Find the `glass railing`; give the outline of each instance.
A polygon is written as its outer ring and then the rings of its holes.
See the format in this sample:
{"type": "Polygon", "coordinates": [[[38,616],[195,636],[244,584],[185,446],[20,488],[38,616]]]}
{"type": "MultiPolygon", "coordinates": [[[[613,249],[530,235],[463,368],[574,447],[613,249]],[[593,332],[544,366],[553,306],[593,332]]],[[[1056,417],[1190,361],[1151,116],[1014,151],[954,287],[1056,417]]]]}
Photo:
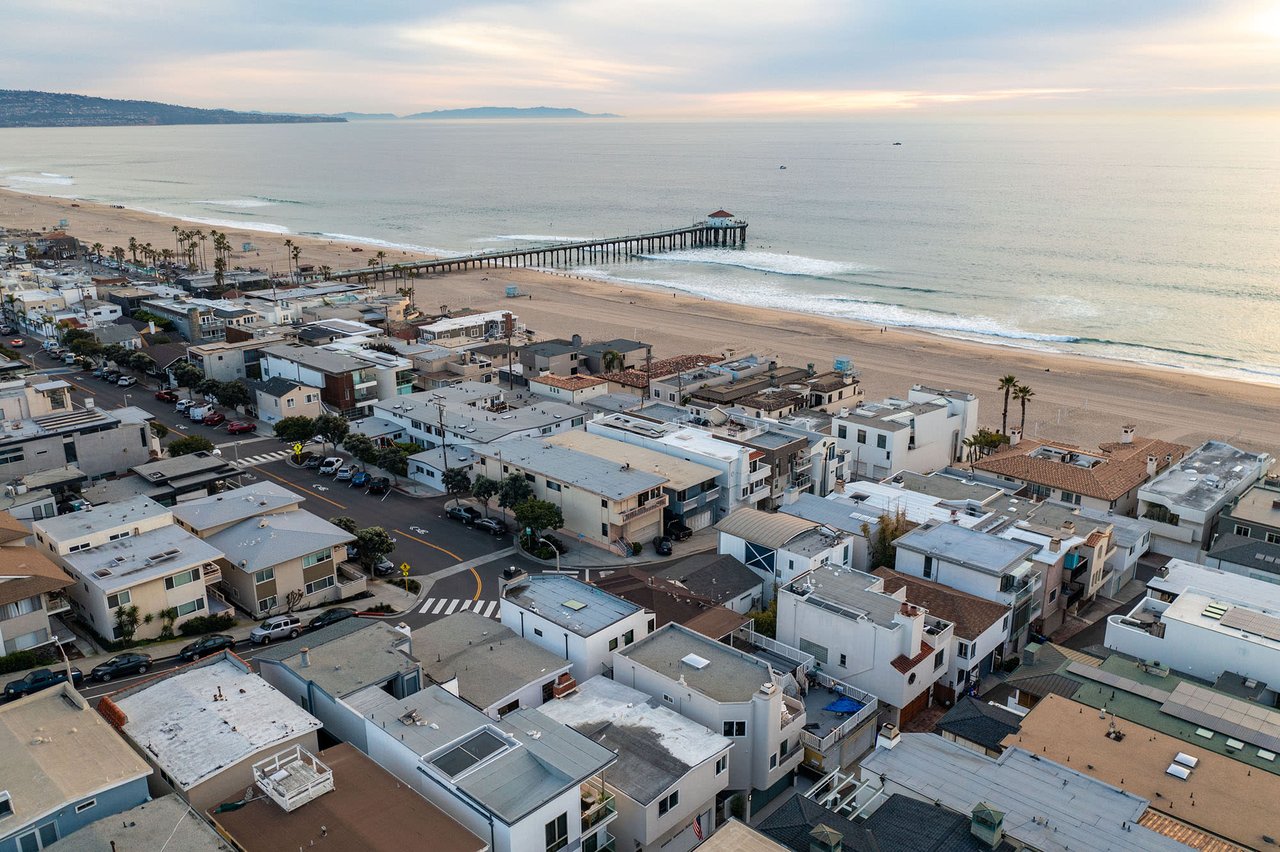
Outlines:
{"type": "Polygon", "coordinates": [[[592,787],[591,793],[595,798],[595,802],[588,807],[585,798],[582,816],[582,832],[585,833],[612,817],[616,812],[616,804],[614,796],[609,792],[592,787]]]}

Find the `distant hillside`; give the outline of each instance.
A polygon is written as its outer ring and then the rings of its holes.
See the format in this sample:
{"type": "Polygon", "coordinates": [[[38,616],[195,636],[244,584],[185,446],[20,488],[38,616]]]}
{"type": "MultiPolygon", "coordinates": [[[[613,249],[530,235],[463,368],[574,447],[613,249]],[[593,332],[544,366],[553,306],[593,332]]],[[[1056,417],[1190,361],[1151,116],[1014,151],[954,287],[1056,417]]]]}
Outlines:
{"type": "Polygon", "coordinates": [[[332,115],[335,117],[350,121],[377,120],[393,120],[399,118],[393,113],[373,113],[351,112],[344,112],[332,115]]]}
{"type": "Polygon", "coordinates": [[[145,101],[109,99],[68,94],[13,90],[0,90],[0,127],[134,126],[142,125],[248,124],[332,122],[345,122],[344,118],[332,116],[251,113],[220,109],[202,109],[145,101]]]}
{"type": "Polygon", "coordinates": [[[530,108],[502,107],[481,107],[430,111],[405,116],[406,119],[458,119],[550,118],[618,118],[619,116],[610,113],[590,114],[574,108],[555,108],[542,106],[530,108]]]}

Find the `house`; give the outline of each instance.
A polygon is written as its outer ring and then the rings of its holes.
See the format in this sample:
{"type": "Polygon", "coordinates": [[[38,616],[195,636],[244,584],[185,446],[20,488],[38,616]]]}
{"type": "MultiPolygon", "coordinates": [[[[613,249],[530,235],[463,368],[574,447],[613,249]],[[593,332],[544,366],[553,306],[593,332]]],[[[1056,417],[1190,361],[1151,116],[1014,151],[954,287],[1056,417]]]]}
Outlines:
{"type": "Polygon", "coordinates": [[[562,511],[564,529],[576,534],[579,540],[606,549],[630,552],[631,542],[645,542],[663,529],[663,512],[669,501],[664,489],[668,482],[667,477],[649,471],[627,467],[586,453],[547,443],[540,437],[510,439],[500,444],[474,448],[479,460],[473,470],[492,479],[501,480],[512,474],[521,475],[529,482],[535,498],[553,503],[562,511]]]}
{"type": "Polygon", "coordinates": [[[607,828],[617,812],[611,795],[602,787],[601,774],[617,760],[614,753],[535,710],[516,710],[497,722],[439,686],[432,686],[399,700],[376,688],[365,689],[345,703],[366,721],[369,756],[388,772],[488,843],[493,852],[523,852],[530,849],[612,848],[607,828]]]}
{"type": "Polygon", "coordinates": [[[129,470],[129,475],[109,480],[102,480],[81,490],[81,496],[93,504],[119,502],[139,496],[145,496],[165,506],[172,506],[184,499],[192,499],[221,491],[229,481],[235,481],[242,471],[229,460],[213,452],[199,451],[180,456],[158,459],[134,466],[129,470]]]}
{"type": "Polygon", "coordinates": [[[60,839],[98,820],[109,819],[149,800],[147,781],[151,769],[69,684],[64,683],[0,706],[0,766],[4,767],[0,784],[0,851],[13,852],[46,849],[60,839]]]}
{"type": "Polygon", "coordinates": [[[785,694],[769,662],[672,623],[632,645],[618,648],[613,658],[613,681],[651,696],[659,704],[732,740],[726,789],[746,792],[747,817],[788,788],[805,751],[799,738],[806,721],[804,702],[785,694]]]}
{"type": "MultiPolygon", "coordinates": [[[[67,634],[52,618],[71,609],[64,590],[74,582],[66,572],[36,548],[21,545],[22,539],[17,539],[17,547],[10,541],[0,547],[0,656],[42,647],[59,641],[58,633],[67,634]]],[[[4,537],[13,534],[8,530],[3,530],[4,537]]],[[[7,513],[1,513],[0,519],[6,518],[7,513]]]]}
{"type": "MultiPolygon", "coordinates": [[[[317,847],[370,852],[401,852],[424,845],[440,852],[486,852],[490,844],[406,786],[350,744],[343,743],[314,754],[296,747],[265,760],[255,768],[254,797],[240,807],[212,808],[206,813],[221,835],[230,839],[238,849],[253,852],[317,847]]],[[[239,792],[228,799],[227,805],[242,803],[239,792]]]]}
{"type": "Polygon", "coordinates": [[[1241,494],[1227,507],[1222,510],[1217,530],[1218,536],[1235,535],[1280,545],[1280,479],[1268,478],[1254,484],[1241,494]]]}
{"type": "MultiPolygon", "coordinates": [[[[810,429],[801,429],[783,425],[765,418],[751,418],[735,413],[741,409],[717,409],[708,410],[699,420],[698,426],[718,438],[746,447],[751,451],[748,482],[750,487],[747,496],[756,508],[774,509],[780,499],[789,494],[814,489],[815,455],[825,467],[828,460],[843,470],[843,460],[839,458],[834,441],[810,429]]],[[[651,406],[636,413],[646,417],[655,407],[651,406]]]]}
{"type": "Polygon", "coordinates": [[[100,325],[91,329],[91,333],[101,346],[119,345],[131,350],[139,350],[142,346],[142,339],[139,331],[129,324],[117,322],[112,324],[100,325]]]}
{"type": "Polygon", "coordinates": [[[1151,548],[1155,553],[1193,560],[1211,545],[1219,513],[1264,477],[1273,460],[1267,453],[1251,453],[1219,441],[1209,441],[1189,454],[1176,466],[1153,478],[1139,489],[1136,515],[1153,523],[1151,548]]]}
{"type": "Polygon", "coordinates": [[[189,346],[187,352],[188,360],[203,372],[207,379],[225,382],[235,382],[260,378],[262,350],[269,346],[284,342],[282,335],[273,334],[239,341],[219,341],[189,346]]]}
{"type": "Polygon", "coordinates": [[[701,528],[703,519],[710,518],[720,495],[720,486],[717,480],[719,471],[711,467],[601,435],[574,429],[547,438],[547,443],[603,459],[612,465],[653,473],[665,479],[662,488],[667,500],[663,515],[665,522],[678,521],[693,529],[701,528]]]}
{"type": "Polygon", "coordinates": [[[952,623],[954,628],[947,675],[940,683],[944,699],[951,700],[968,690],[980,691],[979,683],[1003,661],[1002,653],[1008,639],[1006,619],[1011,614],[1008,605],[994,602],[936,583],[905,575],[884,567],[878,567],[872,574],[883,581],[883,590],[890,595],[903,590],[908,601],[928,611],[932,616],[952,623]]]}
{"type": "Polygon", "coordinates": [[[729,753],[735,742],[683,716],[644,693],[598,675],[581,684],[575,694],[545,704],[541,712],[617,754],[617,761],[604,780],[605,789],[614,796],[618,815],[611,828],[618,849],[661,849],[678,852],[691,849],[715,830],[718,797],[727,788],[729,753]]]}
{"type": "MultiPolygon", "coordinates": [[[[707,838],[698,848],[703,852],[787,852],[788,847],[782,846],[732,816],[728,821],[719,827],[715,834],[707,838]]],[[[800,852],[810,852],[808,845],[800,848],[800,852]]]]}
{"type": "Polygon", "coordinates": [[[764,582],[756,573],[747,568],[738,560],[731,556],[713,553],[701,553],[691,555],[654,571],[655,576],[674,582],[694,594],[739,613],[746,613],[763,606],[764,592],[764,582]]]}
{"type": "Polygon", "coordinates": [[[562,376],[575,376],[586,372],[579,363],[581,343],[581,338],[576,336],[574,340],[560,339],[552,339],[528,344],[519,350],[519,362],[524,376],[532,377],[544,374],[552,374],[562,376]]]}
{"type": "Polygon", "coordinates": [[[482,711],[491,718],[498,719],[516,710],[542,707],[548,701],[572,693],[577,684],[570,672],[572,665],[566,658],[518,636],[508,627],[499,625],[475,612],[458,612],[413,631],[413,642],[421,656],[423,668],[428,678],[482,711]]]}
{"type": "Polygon", "coordinates": [[[749,616],[720,606],[673,581],[658,577],[635,566],[628,566],[608,573],[595,580],[595,585],[616,596],[642,607],[653,614],[656,628],[671,622],[678,623],[717,640],[721,640],[743,627],[750,627],[754,622],[749,616]]]}
{"type": "Polygon", "coordinates": [[[890,398],[878,403],[863,402],[850,409],[842,408],[832,417],[832,431],[837,440],[839,449],[850,452],[851,479],[883,480],[898,471],[928,472],[942,469],[961,459],[965,440],[978,432],[978,398],[972,393],[913,385],[905,399],[890,398]]]}
{"type": "Polygon", "coordinates": [[[531,376],[528,382],[528,386],[532,394],[572,405],[580,405],[593,398],[605,395],[609,387],[607,380],[591,376],[583,375],[562,376],[551,374],[531,376]]]}
{"type": "Polygon", "coordinates": [[[264,322],[264,317],[255,310],[242,304],[226,299],[187,297],[156,297],[142,300],[141,310],[172,323],[175,331],[188,343],[199,344],[224,340],[229,329],[250,329],[264,322]]]}
{"type": "Polygon", "coordinates": [[[1120,441],[1101,444],[1095,452],[1074,445],[1022,439],[1020,430],[1011,430],[1009,449],[973,461],[972,468],[1026,489],[1026,495],[1036,500],[1053,500],[1074,506],[1122,515],[1132,515],[1138,504],[1138,489],[1155,476],[1177,464],[1191,448],[1159,439],[1136,436],[1135,426],[1127,425],[1122,428],[1120,441]]]}
{"type": "Polygon", "coordinates": [[[287,697],[251,671],[246,663],[227,650],[215,655],[128,687],[101,699],[98,712],[117,728],[158,775],[153,791],[160,795],[173,790],[199,812],[241,795],[255,783],[254,764],[295,745],[315,753],[320,721],[299,708],[287,697]]]}
{"type": "Polygon", "coordinates": [[[896,555],[895,568],[899,573],[938,583],[1012,608],[1006,653],[1014,653],[1024,645],[1030,622],[1041,614],[1043,603],[1043,582],[1041,572],[1030,558],[1038,551],[1035,546],[1005,539],[958,525],[931,522],[912,529],[894,541],[896,555]]]}
{"type": "Polygon", "coordinates": [[[616,338],[609,340],[599,341],[583,344],[579,347],[579,362],[593,375],[638,367],[644,364],[651,351],[652,345],[636,340],[616,338]]]}
{"type": "Polygon", "coordinates": [[[425,341],[456,340],[460,339],[481,340],[496,338],[506,338],[523,331],[523,326],[516,315],[508,311],[491,311],[482,313],[469,313],[458,316],[446,316],[433,322],[418,327],[419,339],[425,341]]]}
{"type": "Polygon", "coordinates": [[[227,609],[210,590],[220,579],[219,561],[224,553],[176,525],[171,511],[147,497],[138,497],[33,523],[37,549],[47,550],[51,558],[65,568],[76,582],[67,591],[77,615],[100,635],[118,640],[129,630],[121,614],[136,610],[140,620],[134,626],[133,638],[155,638],[167,624],[172,630],[193,617],[227,609]]]}
{"type": "Polygon", "coordinates": [[[262,422],[273,425],[286,417],[304,417],[315,418],[324,412],[319,388],[302,384],[288,379],[277,377],[262,381],[248,382],[247,384],[254,393],[257,416],[262,422]]]}
{"type": "Polygon", "coordinates": [[[744,507],[736,510],[715,527],[720,534],[718,552],[732,556],[761,577],[765,585],[765,602],[773,600],[775,586],[784,585],[819,566],[828,565],[847,568],[851,565],[853,549],[849,537],[823,526],[790,515],[770,513],[744,507]]]}
{"type": "Polygon", "coordinates": [[[296,343],[284,344],[278,343],[262,348],[261,373],[263,380],[279,377],[310,387],[319,388],[322,403],[345,416],[368,415],[376,401],[409,394],[413,391],[414,373],[409,359],[355,346],[349,347],[339,344],[311,347],[296,343]]]}
{"type": "Polygon", "coordinates": [[[1208,566],[1249,577],[1280,584],[1280,544],[1252,537],[1220,533],[1215,539],[1214,544],[1204,556],[1204,562],[1208,566]]]}
{"type": "Polygon", "coordinates": [[[1101,521],[1111,525],[1112,550],[1104,565],[1103,584],[1099,592],[1102,596],[1114,599],[1118,597],[1120,589],[1135,578],[1139,560],[1150,551],[1152,522],[1080,507],[1078,515],[1091,521],[1101,521]]]}
{"type": "Polygon", "coordinates": [[[938,721],[935,731],[945,739],[990,757],[997,757],[1003,752],[1005,739],[1018,731],[1021,716],[1003,706],[985,701],[970,695],[964,695],[958,699],[953,707],[938,721]]]}
{"type": "Polygon", "coordinates": [[[189,807],[175,795],[164,795],[119,813],[110,819],[103,819],[80,828],[52,845],[43,847],[49,852],[99,852],[103,850],[162,849],[166,843],[185,852],[234,852],[234,847],[222,839],[206,821],[190,818],[189,807]]]}
{"type": "Polygon", "coordinates": [[[573,676],[579,683],[606,671],[611,664],[613,651],[628,646],[648,635],[655,627],[653,615],[639,606],[571,577],[555,574],[521,575],[500,590],[500,622],[517,635],[570,662],[573,676]]]}

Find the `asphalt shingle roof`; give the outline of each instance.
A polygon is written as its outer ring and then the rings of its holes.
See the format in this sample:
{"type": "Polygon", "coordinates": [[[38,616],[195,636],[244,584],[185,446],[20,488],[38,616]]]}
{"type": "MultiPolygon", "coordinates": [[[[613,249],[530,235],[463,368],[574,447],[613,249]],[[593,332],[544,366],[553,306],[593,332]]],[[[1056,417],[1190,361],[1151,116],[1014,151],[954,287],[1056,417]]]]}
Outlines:
{"type": "Polygon", "coordinates": [[[938,721],[936,732],[946,731],[966,740],[977,743],[991,749],[999,749],[1005,737],[1017,732],[1020,720],[1016,713],[971,696],[964,696],[938,721]]]}
{"type": "Polygon", "coordinates": [[[878,567],[871,573],[883,579],[886,592],[893,593],[905,587],[907,591],[907,601],[927,609],[934,616],[953,622],[955,626],[954,633],[956,637],[970,640],[975,639],[1008,613],[1008,607],[970,594],[906,575],[885,567],[878,567]]]}

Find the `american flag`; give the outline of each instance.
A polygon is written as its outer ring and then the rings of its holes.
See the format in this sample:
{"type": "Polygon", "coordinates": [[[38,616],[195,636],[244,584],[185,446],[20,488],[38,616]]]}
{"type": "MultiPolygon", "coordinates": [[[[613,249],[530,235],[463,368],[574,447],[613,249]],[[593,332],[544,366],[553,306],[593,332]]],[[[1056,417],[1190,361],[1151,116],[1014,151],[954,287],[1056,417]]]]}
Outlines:
{"type": "Polygon", "coordinates": [[[703,831],[700,822],[700,818],[695,818],[693,825],[693,830],[698,841],[702,841],[704,838],[703,831]]]}

